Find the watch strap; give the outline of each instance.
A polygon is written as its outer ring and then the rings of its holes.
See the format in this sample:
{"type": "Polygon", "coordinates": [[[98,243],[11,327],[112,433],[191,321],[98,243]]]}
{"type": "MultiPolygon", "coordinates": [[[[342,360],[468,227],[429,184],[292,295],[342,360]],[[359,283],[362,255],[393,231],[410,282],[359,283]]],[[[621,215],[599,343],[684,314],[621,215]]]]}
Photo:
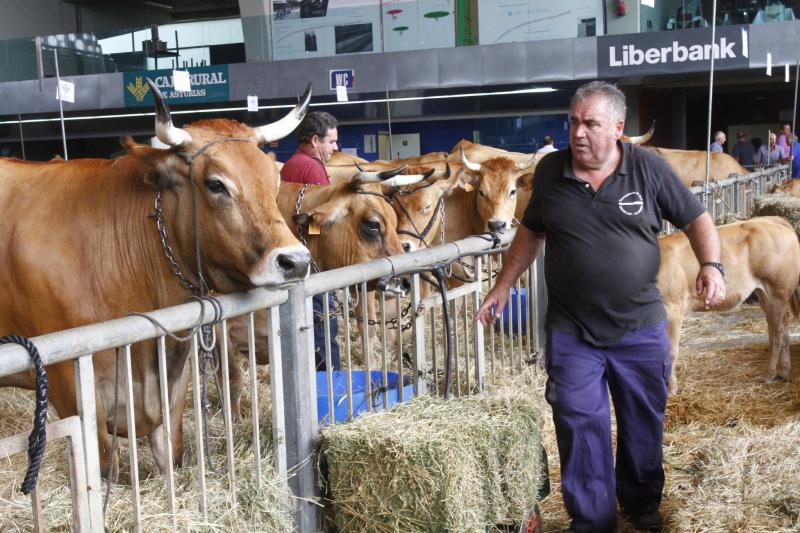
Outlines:
{"type": "Polygon", "coordinates": [[[701,267],[710,266],[715,268],[718,269],[723,276],[723,278],[725,274],[724,269],[722,263],[718,262],[705,262],[701,264],[701,267]]]}

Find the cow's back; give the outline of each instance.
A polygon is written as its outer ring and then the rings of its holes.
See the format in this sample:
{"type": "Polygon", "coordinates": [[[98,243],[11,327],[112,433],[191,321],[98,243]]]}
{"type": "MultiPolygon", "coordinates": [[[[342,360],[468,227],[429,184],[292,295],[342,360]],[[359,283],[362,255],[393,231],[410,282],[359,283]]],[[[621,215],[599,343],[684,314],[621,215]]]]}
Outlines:
{"type": "MultiPolygon", "coordinates": [[[[722,259],[726,272],[726,283],[729,289],[726,299],[734,305],[748,296],[754,287],[769,284],[794,289],[800,280],[800,243],[791,225],[781,217],[755,217],[755,218],[718,227],[722,248],[722,259]],[[740,286],[742,294],[736,292],[740,286]]],[[[694,310],[703,310],[704,304],[694,293],[695,282],[700,267],[688,240],[682,232],[659,238],[661,261],[658,277],[658,285],[666,306],[675,305],[688,306],[694,310]]]]}
{"type": "MultiPolygon", "coordinates": [[[[695,150],[683,150],[654,147],[651,149],[661,156],[668,163],[684,184],[688,187],[705,180],[706,170],[706,156],[707,152],[695,150]]],[[[749,171],[742,167],[731,155],[724,153],[711,153],[710,181],[718,181],[726,179],[732,174],[746,175],[749,171]]]]}

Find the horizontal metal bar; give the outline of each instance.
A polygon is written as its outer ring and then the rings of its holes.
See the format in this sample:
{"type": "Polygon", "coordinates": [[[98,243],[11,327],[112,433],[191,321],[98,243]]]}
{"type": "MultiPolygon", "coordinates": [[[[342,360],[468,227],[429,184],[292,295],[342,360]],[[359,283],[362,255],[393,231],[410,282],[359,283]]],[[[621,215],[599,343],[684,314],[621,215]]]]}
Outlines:
{"type": "MultiPolygon", "coordinates": [[[[470,237],[462,240],[412,252],[319,273],[311,276],[305,283],[305,295],[312,296],[324,292],[377,279],[384,276],[404,274],[417,271],[436,263],[449,261],[460,255],[480,254],[493,248],[493,241],[487,237],[470,237]]],[[[517,231],[513,228],[497,234],[502,245],[510,243],[517,231]]]]}
{"type": "MultiPolygon", "coordinates": [[[[100,351],[159,337],[165,333],[149,321],[141,317],[129,316],[104,322],[38,336],[31,339],[37,347],[46,366],[100,351]]],[[[287,292],[283,290],[268,290],[264,288],[258,288],[247,292],[217,297],[222,307],[222,319],[265,308],[279,305],[287,301],[287,292]]],[[[197,325],[203,310],[202,322],[211,322],[214,318],[214,311],[211,305],[202,305],[196,301],[146,313],[172,332],[184,330],[197,325]]],[[[0,377],[33,368],[28,352],[21,346],[13,344],[0,346],[0,377]]]]}
{"type": "MultiPolygon", "coordinates": [[[[481,291],[481,282],[472,282],[452,289],[448,289],[447,296],[448,301],[474,293],[481,291]]],[[[436,306],[441,304],[441,296],[437,289],[436,292],[422,300],[421,303],[426,307],[436,306]]]]}
{"type": "MultiPolygon", "coordinates": [[[[760,177],[775,174],[780,174],[784,167],[788,168],[788,165],[779,165],[767,168],[744,175],[737,175],[732,178],[728,178],[723,180],[709,182],[709,190],[713,190],[725,187],[736,183],[740,183],[754,180],[760,177]]],[[[698,185],[690,188],[690,191],[695,194],[703,193],[704,189],[703,185],[698,185]]]]}

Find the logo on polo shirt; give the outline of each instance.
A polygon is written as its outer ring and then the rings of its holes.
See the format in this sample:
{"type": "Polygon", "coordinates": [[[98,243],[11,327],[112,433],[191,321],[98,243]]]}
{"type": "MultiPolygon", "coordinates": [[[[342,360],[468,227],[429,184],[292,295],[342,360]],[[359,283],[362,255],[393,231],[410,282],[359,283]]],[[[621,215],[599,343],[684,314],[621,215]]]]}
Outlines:
{"type": "Polygon", "coordinates": [[[644,203],[642,196],[639,192],[630,192],[621,197],[618,202],[618,206],[623,213],[629,216],[634,216],[639,214],[642,212],[644,203]]]}

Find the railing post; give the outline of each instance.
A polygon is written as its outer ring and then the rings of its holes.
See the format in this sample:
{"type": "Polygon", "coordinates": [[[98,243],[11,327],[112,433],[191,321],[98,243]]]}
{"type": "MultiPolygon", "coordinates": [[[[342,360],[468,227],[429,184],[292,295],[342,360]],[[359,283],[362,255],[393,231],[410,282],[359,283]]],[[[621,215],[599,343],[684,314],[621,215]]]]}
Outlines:
{"type": "Polygon", "coordinates": [[[288,471],[293,474],[289,479],[289,485],[295,497],[293,512],[295,531],[302,533],[315,533],[319,528],[318,511],[318,491],[313,457],[318,439],[316,389],[312,334],[313,330],[312,315],[306,311],[310,305],[305,296],[303,283],[298,283],[288,288],[288,301],[280,307],[281,351],[285,397],[284,409],[286,426],[286,455],[288,471]]]}
{"type": "MultiPolygon", "coordinates": [[[[484,341],[484,332],[482,324],[470,317],[474,325],[474,354],[476,389],[480,395],[485,389],[485,364],[484,341]]],[[[476,313],[482,301],[482,256],[475,256],[475,273],[478,284],[476,289],[472,294],[473,308],[476,313]]],[[[465,331],[465,337],[469,333],[465,331]]],[[[519,334],[521,339],[521,331],[519,334]]]]}
{"type": "Polygon", "coordinates": [[[92,531],[104,531],[104,522],[102,504],[102,493],[97,425],[93,363],[92,354],[76,358],[74,365],[76,384],[76,393],[77,413],[80,418],[81,424],[85,462],[87,491],[92,531]]]}
{"type": "Polygon", "coordinates": [[[547,294],[544,271],[545,251],[543,247],[537,257],[534,264],[535,269],[536,311],[536,337],[535,350],[540,356],[540,361],[544,361],[543,357],[545,346],[545,320],[547,309],[547,294]]]}
{"type": "Polygon", "coordinates": [[[414,361],[414,373],[413,380],[415,396],[427,395],[427,382],[426,378],[428,369],[427,367],[425,347],[425,320],[424,313],[417,313],[421,299],[419,274],[414,274],[412,277],[411,298],[412,308],[411,312],[413,313],[412,326],[414,361]]]}

